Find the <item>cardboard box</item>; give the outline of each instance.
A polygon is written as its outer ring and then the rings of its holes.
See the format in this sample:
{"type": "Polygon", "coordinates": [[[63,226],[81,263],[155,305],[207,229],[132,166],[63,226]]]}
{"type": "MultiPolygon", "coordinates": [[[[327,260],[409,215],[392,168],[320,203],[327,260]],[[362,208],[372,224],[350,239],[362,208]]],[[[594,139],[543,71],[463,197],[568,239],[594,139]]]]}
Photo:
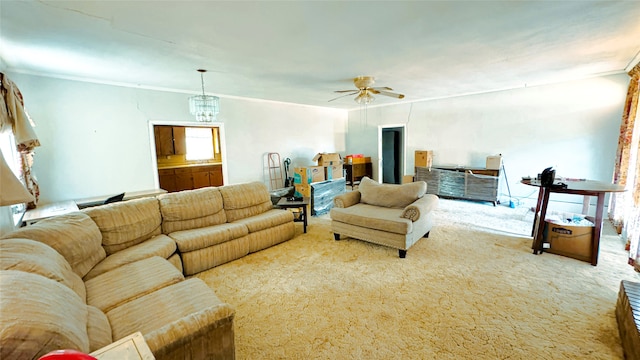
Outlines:
{"type": "Polygon", "coordinates": [[[353,159],[358,158],[364,158],[364,155],[362,154],[350,154],[345,156],[344,161],[347,164],[353,164],[353,159]]]}
{"type": "Polygon", "coordinates": [[[324,166],[311,166],[307,168],[311,169],[310,170],[311,176],[311,183],[325,181],[325,173],[324,166]]]}
{"type": "Polygon", "coordinates": [[[497,155],[495,156],[488,156],[486,159],[486,169],[495,170],[500,170],[502,165],[502,157],[501,155],[497,155]]]}
{"type": "Polygon", "coordinates": [[[415,159],[414,166],[417,167],[432,167],[433,163],[433,151],[429,150],[416,150],[415,153],[415,159]]]}
{"type": "Polygon", "coordinates": [[[341,165],[332,165],[325,167],[325,179],[327,180],[331,180],[340,178],[344,177],[343,168],[344,167],[340,164],[341,165]]]}
{"type": "Polygon", "coordinates": [[[327,166],[331,165],[342,164],[342,160],[339,154],[337,153],[318,153],[312,160],[317,162],[318,167],[319,166],[327,166]]]}
{"type": "Polygon", "coordinates": [[[351,162],[350,160],[349,164],[359,164],[370,163],[371,161],[371,157],[358,157],[356,158],[351,158],[351,162]]]}
{"type": "Polygon", "coordinates": [[[404,175],[403,178],[402,183],[404,184],[414,182],[414,175],[404,175]]]}
{"type": "Polygon", "coordinates": [[[306,197],[311,197],[311,186],[307,184],[296,184],[294,185],[295,191],[294,196],[299,197],[297,196],[306,197]]]}
{"type": "Polygon", "coordinates": [[[294,168],[294,175],[293,173],[294,180],[294,184],[307,184],[311,183],[312,175],[311,177],[311,172],[310,168],[306,167],[296,167],[298,168],[294,168]]]}
{"type": "Polygon", "coordinates": [[[593,232],[594,226],[571,226],[564,224],[558,224],[546,220],[543,235],[544,242],[549,243],[549,247],[543,251],[551,253],[565,256],[584,261],[591,262],[593,232]]]}

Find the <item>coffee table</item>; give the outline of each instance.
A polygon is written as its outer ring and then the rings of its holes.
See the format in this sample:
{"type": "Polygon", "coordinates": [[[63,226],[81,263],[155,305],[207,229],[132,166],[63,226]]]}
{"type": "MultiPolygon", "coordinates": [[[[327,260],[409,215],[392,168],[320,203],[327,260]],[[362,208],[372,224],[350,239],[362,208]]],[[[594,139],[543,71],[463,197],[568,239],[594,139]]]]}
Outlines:
{"type": "Polygon", "coordinates": [[[283,197],[278,201],[277,206],[284,209],[295,208],[302,209],[301,218],[297,219],[294,219],[294,222],[303,222],[303,228],[305,234],[307,232],[307,228],[308,206],[310,202],[310,197],[303,197],[301,201],[288,201],[286,197],[283,197]]]}

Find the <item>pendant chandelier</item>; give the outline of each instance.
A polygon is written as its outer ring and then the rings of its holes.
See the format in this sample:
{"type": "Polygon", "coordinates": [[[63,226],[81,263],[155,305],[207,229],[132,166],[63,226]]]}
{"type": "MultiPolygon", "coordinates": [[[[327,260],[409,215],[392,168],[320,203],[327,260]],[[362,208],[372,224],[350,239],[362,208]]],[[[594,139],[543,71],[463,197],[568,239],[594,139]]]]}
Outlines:
{"type": "Polygon", "coordinates": [[[201,69],[196,70],[200,73],[201,77],[202,95],[197,95],[189,97],[190,114],[195,115],[197,121],[202,122],[210,122],[217,119],[215,118],[219,112],[219,99],[217,96],[205,95],[203,75],[208,70],[201,69]]]}

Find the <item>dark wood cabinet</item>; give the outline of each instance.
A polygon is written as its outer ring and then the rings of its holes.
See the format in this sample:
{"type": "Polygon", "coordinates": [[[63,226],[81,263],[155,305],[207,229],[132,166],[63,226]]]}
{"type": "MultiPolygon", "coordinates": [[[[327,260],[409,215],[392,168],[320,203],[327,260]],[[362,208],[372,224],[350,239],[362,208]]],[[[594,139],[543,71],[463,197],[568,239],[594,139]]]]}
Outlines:
{"type": "Polygon", "coordinates": [[[359,184],[360,180],[365,176],[372,178],[372,162],[357,164],[344,164],[346,175],[346,185],[353,187],[355,185],[359,184]]]}
{"type": "Polygon", "coordinates": [[[209,176],[210,186],[223,186],[223,176],[222,167],[223,166],[219,165],[217,166],[213,166],[211,170],[209,172],[209,176]]]}
{"type": "Polygon", "coordinates": [[[192,166],[172,168],[162,169],[158,169],[160,187],[169,192],[188,190],[211,186],[222,186],[224,182],[222,172],[222,165],[204,165],[202,166],[192,166]]]}
{"type": "Polygon", "coordinates": [[[193,183],[193,188],[195,189],[210,186],[210,175],[208,169],[204,169],[200,168],[198,169],[193,169],[193,177],[192,175],[193,183]]]}
{"type": "Polygon", "coordinates": [[[157,156],[183,155],[186,154],[186,141],[185,128],[178,126],[172,126],[158,125],[154,127],[154,132],[156,151],[157,156]]]}
{"type": "Polygon", "coordinates": [[[159,179],[159,184],[160,188],[165,190],[168,192],[173,192],[177,191],[175,173],[173,169],[158,169],[159,179]]]}
{"type": "Polygon", "coordinates": [[[174,126],[172,129],[173,136],[174,154],[177,155],[186,155],[186,140],[185,127],[178,126],[174,126]]]}
{"type": "Polygon", "coordinates": [[[192,173],[192,169],[188,167],[183,168],[178,168],[174,169],[175,171],[176,185],[176,191],[180,191],[194,189],[193,182],[192,173]]]}

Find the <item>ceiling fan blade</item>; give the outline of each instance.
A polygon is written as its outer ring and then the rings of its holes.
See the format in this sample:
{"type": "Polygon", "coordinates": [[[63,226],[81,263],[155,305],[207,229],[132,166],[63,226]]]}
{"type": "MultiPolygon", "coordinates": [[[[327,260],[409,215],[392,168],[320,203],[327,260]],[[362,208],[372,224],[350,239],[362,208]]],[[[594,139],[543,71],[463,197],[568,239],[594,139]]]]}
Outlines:
{"type": "Polygon", "coordinates": [[[392,91],[393,89],[389,87],[372,87],[374,88],[370,88],[378,91],[392,91]]]}
{"type": "Polygon", "coordinates": [[[327,101],[329,102],[342,98],[348,96],[356,94],[360,91],[356,90],[356,91],[351,90],[351,92],[337,97],[329,100],[327,101]]]}
{"type": "Polygon", "coordinates": [[[379,90],[379,94],[382,95],[393,97],[400,99],[404,98],[405,95],[403,94],[395,93],[383,90],[379,90]]]}
{"type": "Polygon", "coordinates": [[[355,91],[356,92],[361,90],[355,89],[351,89],[349,90],[343,90],[333,91],[336,93],[340,93],[353,92],[355,91]]]}

